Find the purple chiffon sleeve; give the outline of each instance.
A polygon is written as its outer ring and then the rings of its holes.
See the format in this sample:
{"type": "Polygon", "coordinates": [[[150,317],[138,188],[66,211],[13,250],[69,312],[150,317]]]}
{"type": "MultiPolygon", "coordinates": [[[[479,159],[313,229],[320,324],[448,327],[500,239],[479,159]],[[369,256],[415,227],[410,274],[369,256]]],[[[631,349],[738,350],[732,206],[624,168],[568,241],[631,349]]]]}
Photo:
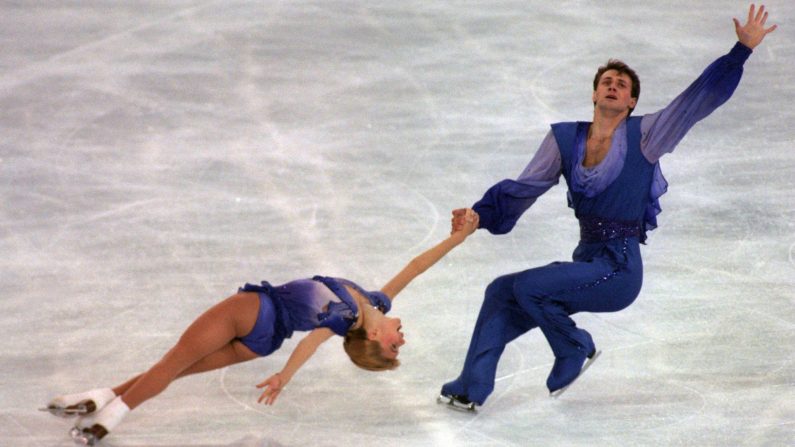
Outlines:
{"type": "MultiPolygon", "coordinates": [[[[731,97],[741,78],[744,63],[751,53],[750,49],[738,42],[729,53],[717,59],[683,92],[670,105],[655,113],[643,116],[641,122],[641,150],[648,161],[656,164],[663,154],[671,152],[688,131],[699,121],[707,116],[731,97]]],[[[505,179],[492,186],[472,208],[480,215],[480,226],[495,234],[503,234],[511,231],[518,219],[538,198],[558,182],[561,174],[561,163],[560,152],[551,130],[531,161],[516,180],[505,179]]],[[[582,187],[594,194],[602,191],[623,165],[620,151],[613,147],[614,156],[605,160],[598,169],[581,168],[575,183],[577,187],[582,187]]],[[[667,191],[667,184],[658,164],[655,169],[646,216],[647,231],[656,227],[656,216],[661,211],[658,198],[667,191]]],[[[581,167],[581,159],[576,166],[581,167]]]]}
{"type": "Polygon", "coordinates": [[[641,122],[641,130],[642,134],[641,149],[649,162],[656,163],[663,154],[671,152],[684,136],[697,122],[706,117],[730,98],[740,81],[743,71],[743,65],[751,53],[751,49],[738,42],[729,53],[717,59],[683,92],[666,107],[655,113],[644,115],[641,122]]]}
{"type": "Polygon", "coordinates": [[[662,211],[658,199],[667,192],[668,184],[663,175],[658,160],[666,153],[670,153],[686,134],[697,122],[706,117],[729,99],[738,85],[743,72],[743,65],[751,53],[751,49],[738,42],[728,53],[710,64],[698,78],[668,106],[658,112],[642,116],[641,125],[641,150],[648,161],[656,164],[650,192],[650,202],[645,214],[646,230],[656,229],[656,216],[662,211]]]}
{"type": "Polygon", "coordinates": [[[554,136],[550,130],[533,158],[516,180],[504,179],[487,190],[483,197],[471,207],[480,215],[480,228],[484,228],[494,234],[504,234],[510,232],[517,221],[526,210],[543,194],[553,186],[558,183],[561,172],[561,164],[560,153],[554,136]]]}

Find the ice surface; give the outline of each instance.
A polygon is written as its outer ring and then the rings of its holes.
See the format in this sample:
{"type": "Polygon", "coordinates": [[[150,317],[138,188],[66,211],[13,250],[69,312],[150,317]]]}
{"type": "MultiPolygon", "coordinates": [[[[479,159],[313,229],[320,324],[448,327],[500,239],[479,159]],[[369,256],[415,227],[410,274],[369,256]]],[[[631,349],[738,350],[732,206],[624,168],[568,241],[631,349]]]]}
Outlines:
{"type": "MultiPolygon", "coordinates": [[[[667,104],[735,41],[732,17],[744,18],[747,4],[736,1],[376,1],[180,1],[104,2],[0,2],[0,432],[3,446],[71,446],[65,422],[37,411],[52,395],[117,384],[158,360],[195,316],[245,283],[265,279],[277,283],[318,273],[345,277],[377,289],[417,253],[447,235],[450,209],[470,205],[495,181],[521,173],[552,121],[591,118],[590,83],[596,68],[610,57],[620,57],[638,70],[644,85],[636,113],[650,113],[667,104]]],[[[549,399],[544,383],[553,356],[539,331],[529,333],[505,349],[495,392],[476,416],[449,411],[434,402],[441,384],[458,374],[484,288],[495,276],[570,257],[578,231],[560,184],[539,200],[509,236],[479,233],[413,284],[396,300],[394,311],[404,322],[407,341],[399,371],[379,374],[360,372],[348,361],[337,340],[322,346],[273,407],[257,406],[255,384],[282,366],[299,336],[269,358],[182,380],[132,413],[104,442],[109,446],[599,446],[647,445],[772,446],[795,444],[795,147],[795,88],[795,1],[770,1],[771,21],[781,25],[748,60],[743,81],[732,99],[692,131],[662,166],[671,185],[657,229],[644,249],[646,284],[636,303],[621,313],[577,315],[576,320],[592,334],[603,356],[560,400],[549,399]]]]}

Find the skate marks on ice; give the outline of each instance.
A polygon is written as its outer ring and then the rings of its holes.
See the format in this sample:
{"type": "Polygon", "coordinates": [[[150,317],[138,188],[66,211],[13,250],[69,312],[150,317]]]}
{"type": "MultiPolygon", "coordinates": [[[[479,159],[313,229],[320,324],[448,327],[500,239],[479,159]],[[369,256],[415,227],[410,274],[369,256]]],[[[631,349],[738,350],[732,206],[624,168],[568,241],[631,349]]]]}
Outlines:
{"type": "MultiPolygon", "coordinates": [[[[12,137],[0,149],[0,171],[19,173],[0,194],[14,191],[0,217],[10,230],[0,241],[5,252],[2,307],[21,324],[43,327],[25,335],[8,322],[0,368],[8,379],[0,425],[15,445],[71,445],[64,425],[25,402],[89,382],[119,380],[116,371],[71,374],[73,350],[93,340],[106,347],[86,358],[94,364],[110,357],[125,374],[146,365],[176,337],[183,324],[234,282],[275,271],[281,276],[338,266],[336,252],[366,254],[386,242],[390,248],[358,261],[344,272],[382,280],[401,259],[443,233],[449,207],[469,204],[500,175],[517,175],[552,121],[588,117],[590,71],[612,53],[636,66],[649,87],[638,112],[646,112],[686,86],[709,59],[730,46],[731,22],[713,16],[726,8],[722,1],[706,0],[686,17],[625,1],[605,12],[601,2],[563,1],[551,6],[514,2],[476,6],[401,2],[335,3],[267,2],[254,7],[223,2],[150,2],[151,9],[124,8],[121,23],[107,19],[107,7],[87,1],[67,14],[75,26],[38,34],[64,40],[68,49],[1,61],[0,86],[6,112],[0,118],[12,137]],[[661,20],[611,38],[594,33],[586,15],[599,24],[638,20],[647,8],[661,20]],[[58,319],[104,302],[115,292],[112,308],[82,327],[58,319]],[[682,30],[729,23],[688,50],[691,38],[661,27],[674,20],[682,30]],[[348,227],[343,214],[366,215],[369,223],[398,222],[371,235],[369,225],[348,227]],[[26,350],[50,345],[58,361],[46,369],[26,350]],[[19,309],[41,296],[41,316],[26,320],[19,309]],[[142,322],[166,307],[169,302],[168,326],[142,322]],[[259,223],[231,227],[211,213],[259,223]],[[202,96],[201,85],[208,81],[224,94],[202,96]],[[176,170],[183,182],[164,181],[163,170],[176,170]],[[101,189],[115,192],[79,200],[101,189]],[[45,292],[47,284],[58,284],[58,293],[45,292]],[[119,337],[130,341],[118,353],[119,337]],[[202,202],[181,211],[170,208],[202,202]]],[[[749,299],[724,299],[735,284],[749,297],[787,294],[795,256],[791,232],[774,251],[762,250],[758,256],[780,259],[761,280],[742,258],[761,233],[747,220],[737,238],[750,241],[727,267],[697,240],[702,233],[675,229],[673,213],[692,214],[680,206],[693,186],[672,178],[663,224],[650,245],[650,282],[665,282],[666,291],[649,287],[628,313],[582,321],[600,337],[603,357],[561,400],[550,400],[543,382],[553,363],[538,332],[511,343],[503,358],[495,392],[476,415],[453,413],[433,403],[438,387],[461,362],[468,334],[434,348],[422,370],[411,366],[428,339],[414,338],[401,372],[381,378],[350,376],[335,360],[329,373],[305,370],[275,407],[258,406],[251,382],[286,358],[276,357],[241,370],[180,384],[126,421],[103,445],[178,447],[181,439],[216,447],[279,446],[261,433],[286,444],[317,439],[314,429],[322,429],[323,439],[381,440],[380,445],[463,445],[472,440],[488,446],[630,444],[638,439],[656,439],[660,445],[680,445],[706,435],[717,445],[775,445],[792,438],[791,307],[744,306],[749,299]],[[376,413],[392,410],[397,421],[369,431],[320,417],[333,408],[363,419],[368,428],[386,421],[376,413]],[[671,257],[699,265],[700,271],[664,261],[659,251],[666,233],[695,248],[671,257]],[[394,381],[388,405],[335,390],[340,379],[355,380],[363,393],[378,395],[394,381]],[[298,390],[312,380],[320,397],[298,390]]],[[[464,250],[480,246],[471,262],[457,256],[455,270],[442,270],[423,280],[437,288],[414,296],[449,300],[459,307],[440,331],[446,338],[471,331],[459,323],[477,312],[482,290],[493,276],[569,255],[557,248],[572,246],[548,217],[566,214],[564,200],[546,195],[510,236],[510,252],[495,249],[500,238],[477,237],[464,250]],[[477,285],[450,297],[461,265],[477,285]]],[[[791,91],[781,87],[794,51],[783,27],[752,58],[737,97],[704,124],[665,166],[666,174],[697,178],[702,171],[682,172],[683,159],[699,166],[708,160],[700,141],[730,133],[722,148],[755,148],[754,156],[766,160],[771,152],[752,128],[732,131],[773,109],[782,122],[791,122],[791,91]]],[[[699,227],[755,210],[721,188],[710,189],[706,211],[723,202],[733,204],[725,215],[700,215],[699,227]]],[[[415,328],[439,324],[408,295],[395,311],[411,314],[415,328]]],[[[792,201],[782,195],[764,205],[783,212],[763,216],[781,232],[792,201]]],[[[730,165],[737,176],[760,171],[760,162],[746,157],[730,165]]],[[[18,3],[23,25],[8,31],[36,28],[23,19],[47,12],[18,3]]],[[[770,5],[780,22],[792,22],[792,3],[770,5]]],[[[786,150],[778,151],[781,169],[793,166],[786,150]]],[[[770,190],[789,190],[773,176],[770,190]]],[[[780,130],[777,139],[789,141],[791,134],[780,130]]],[[[31,24],[49,26],[53,19],[41,19],[31,24]]],[[[755,188],[747,197],[770,194],[755,188]]],[[[26,39],[8,39],[10,49],[26,39]]]]}

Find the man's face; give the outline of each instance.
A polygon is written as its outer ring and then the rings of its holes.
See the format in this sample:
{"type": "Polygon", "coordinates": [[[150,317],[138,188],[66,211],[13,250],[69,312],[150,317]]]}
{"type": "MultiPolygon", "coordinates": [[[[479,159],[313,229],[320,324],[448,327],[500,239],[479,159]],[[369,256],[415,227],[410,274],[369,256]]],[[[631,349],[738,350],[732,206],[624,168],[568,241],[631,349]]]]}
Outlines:
{"type": "Polygon", "coordinates": [[[611,69],[603,73],[592,96],[595,107],[600,109],[605,112],[611,112],[618,113],[625,112],[629,113],[629,109],[634,108],[638,100],[631,97],[632,79],[627,75],[611,69]]]}

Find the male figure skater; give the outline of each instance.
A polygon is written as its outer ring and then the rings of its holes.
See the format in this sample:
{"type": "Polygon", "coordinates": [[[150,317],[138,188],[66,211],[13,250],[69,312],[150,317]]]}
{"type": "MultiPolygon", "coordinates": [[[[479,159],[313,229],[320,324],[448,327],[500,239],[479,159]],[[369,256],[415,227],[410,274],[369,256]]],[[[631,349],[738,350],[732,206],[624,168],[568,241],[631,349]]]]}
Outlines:
{"type": "MultiPolygon", "coordinates": [[[[658,199],[668,188],[657,161],[663,154],[671,152],[690,128],[730,98],[741,77],[745,60],[776,26],[764,28],[768,15],[763,5],[758,10],[751,4],[745,25],[734,19],[738,42],[729,53],[717,59],[682,93],[669,105],[658,112],[638,117],[629,117],[639,99],[640,83],[634,71],[621,61],[611,60],[597,71],[593,84],[592,100],[594,105],[592,122],[555,123],[530,163],[516,180],[504,180],[491,187],[473,207],[480,219],[480,226],[495,234],[504,234],[511,230],[520,216],[563,175],[568,187],[569,204],[579,221],[581,237],[573,255],[573,262],[558,262],[497,278],[487,288],[461,374],[454,380],[442,386],[439,401],[470,410],[483,403],[493,390],[497,363],[507,343],[534,327],[540,327],[554,354],[555,360],[546,385],[553,396],[561,394],[599,354],[587,330],[578,328],[570,316],[578,312],[615,312],[629,306],[639,294],[642,281],[642,265],[640,246],[646,239],[646,231],[656,228],[656,216],[660,211],[658,199]]],[[[453,231],[464,224],[464,209],[453,210],[453,231]]]]}

